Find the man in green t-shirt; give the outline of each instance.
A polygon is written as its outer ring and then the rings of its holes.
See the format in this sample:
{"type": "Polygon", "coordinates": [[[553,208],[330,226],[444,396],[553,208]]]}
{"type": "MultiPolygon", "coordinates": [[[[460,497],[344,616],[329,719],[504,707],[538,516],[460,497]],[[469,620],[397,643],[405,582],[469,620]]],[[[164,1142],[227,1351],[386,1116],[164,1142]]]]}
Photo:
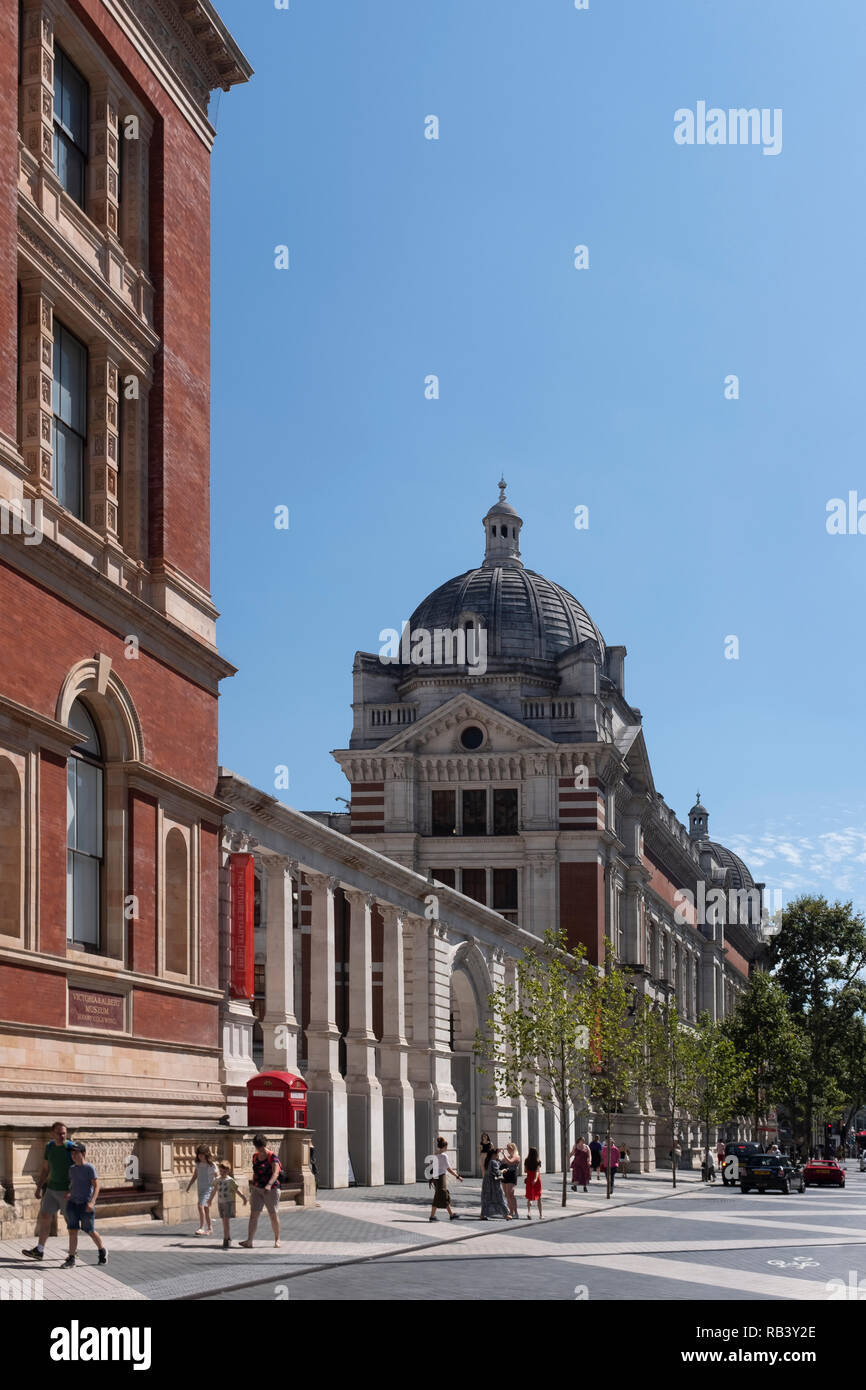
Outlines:
{"type": "Polygon", "coordinates": [[[42,1198],[37,1228],[37,1243],[35,1247],[22,1251],[24,1255],[37,1260],[43,1260],[45,1244],[54,1215],[65,1211],[70,1185],[69,1173],[73,1161],[72,1157],[73,1143],[68,1140],[66,1126],[61,1122],[57,1122],[51,1127],[52,1138],[45,1147],[42,1166],[37,1183],[35,1196],[42,1198]]]}

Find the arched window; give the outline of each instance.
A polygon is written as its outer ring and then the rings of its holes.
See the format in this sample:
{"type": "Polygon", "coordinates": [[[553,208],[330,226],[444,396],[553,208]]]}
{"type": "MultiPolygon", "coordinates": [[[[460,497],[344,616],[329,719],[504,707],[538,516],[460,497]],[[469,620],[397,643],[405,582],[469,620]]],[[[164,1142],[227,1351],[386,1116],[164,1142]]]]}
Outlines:
{"type": "Polygon", "coordinates": [[[21,784],[18,772],[13,763],[7,758],[0,758],[0,935],[19,937],[21,930],[22,840],[21,784]]]}
{"type": "Polygon", "coordinates": [[[183,832],[174,826],[166,836],[165,857],[165,968],[167,972],[184,975],[188,974],[189,966],[189,880],[187,847],[183,832]]]}
{"type": "Polygon", "coordinates": [[[99,951],[101,938],[103,883],[103,788],[104,778],[102,746],[95,723],[81,700],[75,700],[69,712],[69,727],[82,736],[69,757],[67,771],[67,939],[79,949],[99,951]]]}

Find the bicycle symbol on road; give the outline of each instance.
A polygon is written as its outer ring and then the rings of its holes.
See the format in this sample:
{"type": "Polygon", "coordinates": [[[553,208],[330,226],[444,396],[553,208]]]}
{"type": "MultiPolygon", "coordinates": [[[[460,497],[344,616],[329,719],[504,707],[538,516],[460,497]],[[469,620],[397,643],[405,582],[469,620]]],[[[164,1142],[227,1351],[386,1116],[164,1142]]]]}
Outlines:
{"type": "Polygon", "coordinates": [[[811,1267],[819,1267],[819,1263],[810,1257],[795,1256],[791,1261],[776,1259],[769,1260],[767,1263],[771,1266],[783,1268],[794,1268],[803,1269],[811,1267]]]}

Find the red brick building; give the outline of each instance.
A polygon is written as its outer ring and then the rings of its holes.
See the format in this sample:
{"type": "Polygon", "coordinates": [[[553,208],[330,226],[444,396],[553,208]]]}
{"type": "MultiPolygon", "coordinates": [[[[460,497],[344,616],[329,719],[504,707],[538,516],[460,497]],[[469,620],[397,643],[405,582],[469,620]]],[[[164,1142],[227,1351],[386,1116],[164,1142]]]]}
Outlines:
{"type": "Polygon", "coordinates": [[[220,803],[216,801],[218,681],[233,670],[217,653],[209,576],[209,170],[213,131],[207,117],[210,93],[248,80],[251,69],[207,0],[11,0],[0,8],[0,720],[0,1119],[4,1126],[0,1182],[13,1185],[23,1163],[15,1138],[60,1116],[74,1126],[215,1124],[224,1109],[220,1079],[218,901],[220,803]]]}

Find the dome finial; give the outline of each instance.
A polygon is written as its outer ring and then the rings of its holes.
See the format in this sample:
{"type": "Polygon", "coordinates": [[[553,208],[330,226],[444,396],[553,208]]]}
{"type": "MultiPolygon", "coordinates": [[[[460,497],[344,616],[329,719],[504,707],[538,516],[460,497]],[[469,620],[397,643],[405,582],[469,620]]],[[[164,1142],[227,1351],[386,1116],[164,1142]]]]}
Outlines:
{"type": "Polygon", "coordinates": [[[504,475],[501,475],[498,485],[500,492],[499,502],[501,503],[506,500],[506,492],[507,484],[504,479],[504,475]]]}

